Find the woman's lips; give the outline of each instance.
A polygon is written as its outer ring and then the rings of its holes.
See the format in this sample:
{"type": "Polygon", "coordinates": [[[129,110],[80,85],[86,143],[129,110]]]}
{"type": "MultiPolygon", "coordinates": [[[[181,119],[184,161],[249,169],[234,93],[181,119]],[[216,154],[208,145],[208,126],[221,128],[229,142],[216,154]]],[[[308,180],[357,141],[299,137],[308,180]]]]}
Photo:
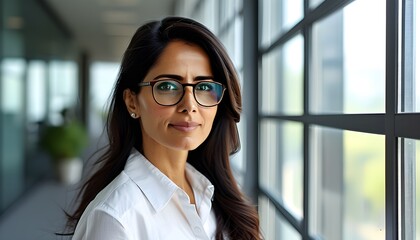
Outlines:
{"type": "Polygon", "coordinates": [[[191,131],[195,130],[199,125],[198,123],[194,122],[178,122],[176,123],[172,123],[169,125],[176,129],[180,131],[188,132],[191,131]]]}

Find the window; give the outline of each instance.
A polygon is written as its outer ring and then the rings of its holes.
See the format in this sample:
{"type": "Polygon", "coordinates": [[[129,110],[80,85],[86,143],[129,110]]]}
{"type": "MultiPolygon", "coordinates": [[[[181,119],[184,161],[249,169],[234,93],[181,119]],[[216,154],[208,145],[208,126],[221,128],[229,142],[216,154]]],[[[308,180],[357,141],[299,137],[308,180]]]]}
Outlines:
{"type": "Polygon", "coordinates": [[[420,239],[420,168],[420,141],[418,140],[406,138],[399,138],[399,144],[400,150],[399,160],[403,163],[402,168],[402,180],[401,199],[402,213],[404,217],[402,220],[403,224],[404,222],[402,231],[404,236],[402,239],[420,239]]]}
{"type": "Polygon", "coordinates": [[[49,111],[48,115],[50,123],[54,125],[59,125],[63,123],[63,119],[62,110],[70,110],[74,111],[76,106],[77,101],[78,85],[77,78],[78,71],[76,62],[66,61],[51,61],[49,64],[49,95],[50,99],[49,104],[49,111]]]}
{"type": "Polygon", "coordinates": [[[399,199],[400,203],[400,223],[401,229],[400,238],[404,240],[413,239],[420,239],[420,164],[420,146],[419,127],[420,117],[418,113],[420,110],[420,81],[417,72],[419,68],[420,28],[420,8],[419,4],[412,0],[403,1],[401,15],[402,13],[401,50],[401,68],[402,75],[400,79],[399,85],[399,111],[397,124],[401,122],[396,128],[402,133],[398,135],[398,158],[401,170],[399,179],[400,183],[399,199]]]}
{"type": "Polygon", "coordinates": [[[112,93],[112,89],[118,77],[118,73],[120,65],[119,63],[107,62],[95,62],[91,65],[90,72],[90,76],[91,86],[89,95],[91,99],[89,102],[90,115],[89,116],[89,130],[91,136],[99,138],[104,130],[105,122],[105,116],[107,116],[108,112],[109,97],[112,93]]]}
{"type": "Polygon", "coordinates": [[[314,113],[385,113],[385,1],[374,1],[358,0],[312,24],[311,69],[309,77],[310,95],[310,111],[314,113]]]}
{"type": "Polygon", "coordinates": [[[23,116],[24,108],[24,76],[26,65],[25,61],[20,58],[4,58],[0,64],[0,70],[1,74],[0,79],[0,130],[0,159],[0,212],[7,207],[21,194],[25,187],[24,176],[24,153],[25,149],[24,142],[24,120],[23,116]]]}
{"type": "Polygon", "coordinates": [[[259,202],[259,212],[262,217],[260,218],[260,222],[262,226],[265,239],[288,239],[299,240],[303,238],[300,235],[283,217],[280,213],[276,211],[276,208],[272,204],[272,203],[269,199],[264,197],[260,197],[259,202]]]}
{"type": "Polygon", "coordinates": [[[264,113],[280,113],[292,115],[301,115],[303,112],[303,38],[301,35],[297,35],[282,46],[276,48],[264,55],[262,60],[261,103],[262,101],[261,110],[264,113]]]}
{"type": "Polygon", "coordinates": [[[285,208],[294,216],[300,220],[303,216],[303,157],[302,153],[303,145],[303,129],[302,124],[294,122],[282,122],[271,120],[265,120],[261,122],[260,174],[260,181],[261,187],[267,189],[283,203],[285,208]]]}
{"type": "Polygon", "coordinates": [[[291,1],[270,1],[260,0],[259,27],[261,34],[259,49],[259,145],[259,206],[262,228],[267,239],[325,239],[368,240],[372,239],[401,240],[420,239],[420,188],[419,175],[420,127],[420,82],[416,70],[420,69],[419,58],[420,6],[413,0],[386,1],[380,0],[327,0],[297,1],[290,5],[291,1]],[[283,11],[289,7],[294,13],[283,11]]]}
{"type": "Polygon", "coordinates": [[[400,96],[400,112],[420,112],[420,78],[417,73],[417,70],[420,69],[420,6],[413,0],[406,0],[403,8],[404,12],[403,21],[404,25],[403,30],[402,52],[403,56],[402,58],[403,78],[401,78],[400,87],[401,91],[400,96]]]}
{"type": "Polygon", "coordinates": [[[310,191],[309,198],[309,231],[312,236],[321,236],[325,239],[384,239],[385,234],[385,139],[383,135],[370,134],[316,126],[311,126],[310,131],[310,182],[309,187],[310,191]]]}
{"type": "Polygon", "coordinates": [[[35,60],[29,62],[28,66],[27,93],[27,105],[31,107],[27,107],[28,114],[27,112],[28,123],[34,123],[39,122],[44,120],[46,115],[46,108],[47,104],[46,95],[47,86],[46,81],[46,65],[43,61],[35,60]]]}
{"type": "Polygon", "coordinates": [[[261,25],[261,38],[260,40],[263,46],[268,46],[273,43],[280,34],[288,30],[301,20],[303,16],[303,0],[285,0],[281,1],[275,0],[267,0],[265,1],[260,1],[260,10],[261,8],[260,17],[261,21],[265,23],[261,25]]]}

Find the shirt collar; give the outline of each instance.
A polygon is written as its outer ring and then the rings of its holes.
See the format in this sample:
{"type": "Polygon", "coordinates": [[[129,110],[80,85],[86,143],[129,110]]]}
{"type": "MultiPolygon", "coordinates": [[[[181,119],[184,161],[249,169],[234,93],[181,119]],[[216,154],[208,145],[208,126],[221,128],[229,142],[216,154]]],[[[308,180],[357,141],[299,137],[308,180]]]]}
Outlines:
{"type": "Polygon", "coordinates": [[[135,183],[139,187],[153,207],[158,213],[167,204],[178,187],[165,175],[157,168],[152,164],[140,153],[136,150],[133,150],[127,161],[124,171],[135,183]]]}
{"type": "MultiPolygon", "coordinates": [[[[146,159],[141,153],[134,149],[133,149],[129,157],[125,166],[124,171],[135,183],[142,191],[157,213],[165,207],[172,197],[176,190],[180,189],[176,184],[171,181],[168,177],[146,159]]],[[[212,198],[214,190],[213,186],[209,180],[191,165],[187,163],[186,171],[191,185],[194,190],[195,195],[199,194],[205,198],[212,198]]]]}
{"type": "Polygon", "coordinates": [[[195,195],[199,195],[204,194],[202,198],[207,198],[212,199],[214,192],[214,187],[210,181],[200,172],[193,167],[193,166],[188,163],[187,163],[186,167],[186,171],[187,177],[194,191],[195,195]]]}

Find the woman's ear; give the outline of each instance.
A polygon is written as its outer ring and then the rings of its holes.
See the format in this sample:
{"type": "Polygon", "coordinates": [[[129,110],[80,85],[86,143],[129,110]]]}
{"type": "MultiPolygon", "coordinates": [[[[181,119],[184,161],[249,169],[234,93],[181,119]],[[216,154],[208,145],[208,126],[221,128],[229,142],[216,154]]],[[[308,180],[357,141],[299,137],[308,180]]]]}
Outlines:
{"type": "Polygon", "coordinates": [[[129,89],[125,89],[123,93],[123,96],[126,107],[128,112],[132,118],[137,118],[140,116],[140,112],[139,108],[137,104],[137,95],[129,89]]]}

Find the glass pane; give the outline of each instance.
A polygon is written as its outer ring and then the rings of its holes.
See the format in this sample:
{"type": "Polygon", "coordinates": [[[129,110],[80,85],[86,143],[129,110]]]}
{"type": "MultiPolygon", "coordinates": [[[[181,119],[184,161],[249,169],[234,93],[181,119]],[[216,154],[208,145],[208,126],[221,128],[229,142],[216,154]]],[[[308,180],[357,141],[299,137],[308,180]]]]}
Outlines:
{"type": "Polygon", "coordinates": [[[49,107],[49,120],[51,124],[57,125],[61,124],[63,120],[62,115],[62,111],[66,109],[69,110],[74,110],[77,102],[78,86],[77,70],[77,66],[75,62],[57,61],[52,61],[49,67],[49,74],[50,78],[49,93],[50,98],[49,107]]]}
{"type": "Polygon", "coordinates": [[[404,226],[404,236],[403,240],[420,239],[420,169],[420,140],[406,139],[399,139],[400,149],[402,150],[402,154],[400,154],[401,161],[403,164],[403,172],[402,189],[403,189],[401,197],[402,209],[404,226]]]}
{"type": "Polygon", "coordinates": [[[91,86],[89,94],[90,98],[89,113],[89,129],[90,135],[94,138],[99,137],[102,133],[105,123],[105,117],[107,114],[107,102],[117,78],[120,65],[119,63],[105,62],[95,62],[91,65],[90,72],[90,84],[91,86]]]}
{"type": "Polygon", "coordinates": [[[263,46],[268,46],[272,44],[280,35],[282,33],[288,30],[301,20],[303,17],[303,0],[285,0],[281,1],[275,0],[264,0],[260,2],[260,18],[262,30],[261,38],[260,40],[263,46]]]}
{"type": "MultiPolygon", "coordinates": [[[[246,172],[246,164],[245,159],[246,161],[245,155],[244,157],[246,151],[242,148],[235,154],[230,157],[230,163],[235,177],[239,185],[243,185],[244,183],[244,179],[246,172]]],[[[246,136],[247,132],[245,128],[246,126],[246,120],[244,117],[238,124],[238,130],[240,138],[241,145],[243,146],[247,146],[247,142],[248,138],[246,136]]]]}
{"type": "Polygon", "coordinates": [[[243,30],[244,30],[243,23],[243,18],[242,16],[238,16],[235,20],[234,25],[234,50],[234,55],[230,55],[237,69],[242,69],[243,67],[243,40],[243,35],[244,37],[243,30]]]}
{"type": "MultiPolygon", "coordinates": [[[[232,169],[234,172],[235,177],[239,185],[243,185],[246,172],[247,166],[245,153],[246,155],[246,150],[242,147],[237,153],[232,156],[231,157],[231,163],[232,169]]],[[[242,146],[248,146],[249,142],[250,142],[255,145],[255,140],[247,138],[247,134],[248,132],[246,128],[247,124],[247,118],[243,117],[239,123],[238,124],[237,123],[240,140],[242,146]]],[[[238,70],[238,74],[240,79],[241,85],[243,84],[243,72],[238,70]]]]}
{"type": "Polygon", "coordinates": [[[1,95],[0,104],[0,190],[0,211],[11,204],[15,199],[21,195],[24,188],[24,166],[25,151],[24,134],[24,105],[24,76],[26,65],[24,59],[4,59],[0,66],[1,67],[0,86],[1,95]]]}
{"type": "Polygon", "coordinates": [[[222,42],[225,46],[228,53],[234,64],[236,68],[237,69],[241,69],[243,60],[243,20],[241,16],[236,18],[235,19],[233,23],[234,24],[229,25],[225,30],[219,37],[222,42]]]}
{"type": "Polygon", "coordinates": [[[310,77],[310,112],[315,113],[383,113],[385,109],[385,0],[370,0],[368,1],[355,1],[346,6],[343,10],[338,11],[321,21],[314,24],[313,30],[312,63],[310,77]]]}
{"type": "Polygon", "coordinates": [[[405,32],[403,37],[404,45],[403,72],[402,84],[400,83],[401,94],[400,96],[400,107],[399,112],[420,112],[420,78],[418,77],[417,70],[420,69],[420,5],[413,0],[406,0],[405,5],[404,28],[405,32]]]}
{"type": "Polygon", "coordinates": [[[261,227],[263,234],[264,239],[283,240],[287,239],[288,240],[298,240],[302,239],[299,233],[286,221],[275,208],[266,197],[260,195],[259,201],[259,205],[258,203],[261,225],[261,227]]]}
{"type": "Polygon", "coordinates": [[[360,240],[385,239],[385,136],[319,127],[311,127],[310,184],[309,214],[310,234],[328,240],[342,239],[347,240],[360,240]]]}
{"type": "Polygon", "coordinates": [[[29,107],[27,108],[28,114],[28,123],[35,123],[44,120],[46,115],[46,108],[47,104],[46,95],[47,85],[46,78],[47,80],[46,65],[43,61],[31,61],[28,66],[27,93],[27,103],[29,107]]]}
{"type": "Polygon", "coordinates": [[[282,3],[282,12],[281,16],[282,16],[281,22],[282,26],[282,30],[287,30],[294,26],[297,23],[303,18],[303,11],[304,9],[303,4],[304,0],[283,0],[282,3]]]}
{"type": "Polygon", "coordinates": [[[176,3],[180,4],[185,3],[185,15],[190,17],[202,23],[207,27],[214,33],[215,33],[219,32],[218,25],[218,19],[217,17],[219,12],[218,5],[217,6],[218,1],[201,1],[197,10],[197,7],[198,1],[193,2],[189,1],[180,1],[176,3]]]}
{"type": "MultiPolygon", "coordinates": [[[[415,26],[416,26],[415,35],[415,46],[416,52],[415,50],[416,55],[415,60],[416,58],[416,65],[415,69],[420,69],[420,4],[418,3],[414,5],[416,6],[415,11],[416,18],[415,16],[416,21],[415,26]]],[[[420,112],[420,77],[416,77],[416,112],[420,112]]]]}
{"type": "Polygon", "coordinates": [[[219,12],[220,25],[221,27],[228,23],[228,22],[234,18],[236,14],[240,12],[241,8],[242,8],[243,0],[231,0],[229,1],[219,1],[219,5],[220,13],[219,12]]]}
{"type": "Polygon", "coordinates": [[[262,91],[260,95],[262,96],[262,104],[261,108],[264,113],[279,113],[291,115],[299,115],[303,113],[303,48],[304,48],[302,35],[298,35],[283,46],[276,48],[269,53],[263,56],[262,63],[262,91]]]}
{"type": "Polygon", "coordinates": [[[27,108],[26,109],[27,114],[26,121],[26,151],[25,153],[28,160],[25,167],[26,168],[25,175],[27,183],[35,182],[47,171],[49,171],[50,164],[48,160],[42,157],[44,152],[39,150],[39,138],[47,116],[47,70],[47,66],[46,62],[33,60],[28,63],[27,75],[26,99],[27,108]]]}
{"type": "Polygon", "coordinates": [[[293,122],[279,122],[272,120],[264,120],[261,125],[260,178],[260,184],[270,190],[282,200],[282,204],[297,218],[301,218],[303,214],[303,139],[303,131],[302,124],[293,122]]]}

